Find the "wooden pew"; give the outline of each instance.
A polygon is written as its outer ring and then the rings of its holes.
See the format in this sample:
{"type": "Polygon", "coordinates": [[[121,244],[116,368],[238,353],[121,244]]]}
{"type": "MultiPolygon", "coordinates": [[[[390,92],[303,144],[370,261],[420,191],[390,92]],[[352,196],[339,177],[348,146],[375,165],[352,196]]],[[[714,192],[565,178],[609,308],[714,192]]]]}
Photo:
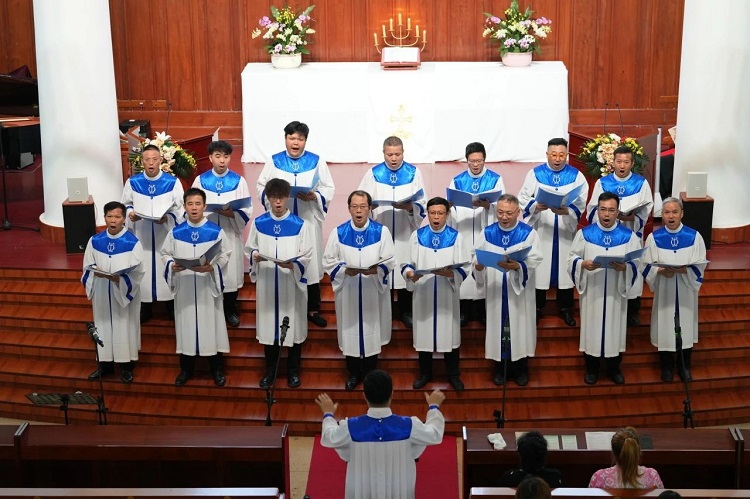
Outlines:
{"type": "MultiPolygon", "coordinates": [[[[696,429],[690,430],[662,428],[649,429],[639,429],[643,449],[641,461],[643,465],[656,468],[666,486],[678,485],[682,487],[699,489],[704,488],[726,489],[739,488],[739,475],[738,456],[743,448],[733,429],[696,429]]],[[[496,487],[502,473],[519,465],[515,433],[524,429],[463,428],[463,482],[464,497],[468,497],[471,487],[496,487]],[[500,431],[507,444],[507,449],[495,451],[486,436],[500,431]]],[[[543,429],[541,433],[549,435],[576,435],[577,450],[549,450],[547,458],[547,466],[562,470],[564,486],[577,487],[586,487],[593,473],[599,469],[611,466],[613,461],[611,450],[587,450],[585,434],[589,431],[603,431],[607,429],[543,429]]]]}
{"type": "MultiPolygon", "coordinates": [[[[625,498],[655,498],[666,489],[606,489],[584,488],[557,488],[552,490],[552,497],[568,499],[579,499],[602,498],[614,499],[625,498]]],[[[750,498],[750,490],[724,489],[670,489],[680,494],[683,498],[702,499],[739,499],[750,498]]],[[[500,487],[473,487],[470,492],[469,499],[515,499],[515,489],[500,487]]]]}
{"type": "Polygon", "coordinates": [[[212,499],[251,498],[258,499],[284,499],[285,495],[281,494],[277,488],[173,488],[169,489],[147,488],[104,488],[100,489],[84,488],[7,488],[0,490],[0,497],[39,499],[67,497],[91,497],[101,499],[126,499],[130,498],[147,499],[165,498],[176,499],[198,497],[212,499]]]}
{"type": "Polygon", "coordinates": [[[289,492],[289,452],[287,426],[266,427],[246,426],[131,426],[127,425],[105,426],[33,426],[23,424],[14,437],[20,472],[15,486],[22,487],[126,487],[141,488],[176,487],[276,487],[282,493],[289,492]]]}

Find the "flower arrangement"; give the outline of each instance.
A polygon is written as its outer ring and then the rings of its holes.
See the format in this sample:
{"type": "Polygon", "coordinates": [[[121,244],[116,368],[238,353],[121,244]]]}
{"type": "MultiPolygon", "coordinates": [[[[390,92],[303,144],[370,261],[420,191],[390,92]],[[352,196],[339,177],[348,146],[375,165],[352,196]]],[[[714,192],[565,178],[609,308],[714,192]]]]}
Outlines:
{"type": "Polygon", "coordinates": [[[164,132],[157,132],[154,139],[147,139],[132,147],[129,156],[129,161],[135,172],[143,171],[142,152],[145,146],[150,145],[156,145],[162,153],[162,159],[161,170],[182,179],[191,177],[196,167],[196,163],[192,154],[173,141],[171,137],[164,132]]]}
{"type": "Polygon", "coordinates": [[[509,8],[504,11],[505,19],[500,18],[489,13],[485,13],[486,19],[482,36],[500,44],[499,48],[501,56],[509,52],[519,53],[534,52],[539,53],[541,50],[539,45],[541,39],[546,39],[551,30],[552,21],[544,17],[532,19],[534,13],[528,5],[525,11],[520,12],[517,0],[512,0],[509,8]]]}
{"type": "Polygon", "coordinates": [[[611,174],[614,170],[614,151],[620,146],[627,146],[633,153],[633,158],[634,162],[632,171],[641,175],[649,161],[648,155],[644,153],[643,149],[634,138],[628,137],[622,138],[614,133],[610,133],[605,135],[597,135],[596,138],[588,140],[583,146],[578,156],[579,160],[585,163],[590,175],[597,178],[611,174]]]}
{"type": "Polygon", "coordinates": [[[280,10],[273,6],[270,8],[273,20],[266,16],[262,17],[258,23],[260,27],[252,31],[252,39],[262,36],[268,43],[265,48],[269,54],[294,54],[299,53],[310,54],[306,47],[309,35],[314,34],[315,30],[310,27],[312,19],[309,15],[315,5],[311,5],[298,14],[288,5],[280,10]]]}

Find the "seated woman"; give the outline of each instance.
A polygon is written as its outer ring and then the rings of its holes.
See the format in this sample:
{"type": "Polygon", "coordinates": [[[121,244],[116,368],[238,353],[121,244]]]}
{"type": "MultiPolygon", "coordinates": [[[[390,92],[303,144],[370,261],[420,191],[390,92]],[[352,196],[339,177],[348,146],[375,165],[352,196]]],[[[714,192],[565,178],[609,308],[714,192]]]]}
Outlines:
{"type": "Polygon", "coordinates": [[[644,467],[638,464],[641,452],[640,441],[637,431],[630,426],[615,433],[612,438],[611,445],[615,460],[615,465],[609,468],[602,469],[594,473],[589,484],[589,488],[665,488],[657,471],[652,468],[644,467]]]}
{"type": "Polygon", "coordinates": [[[543,435],[537,431],[529,431],[517,439],[517,448],[520,459],[520,469],[516,469],[505,472],[500,479],[498,486],[505,487],[518,487],[521,482],[528,476],[537,476],[544,480],[551,488],[562,487],[562,475],[559,470],[545,467],[547,451],[547,442],[543,435]]]}

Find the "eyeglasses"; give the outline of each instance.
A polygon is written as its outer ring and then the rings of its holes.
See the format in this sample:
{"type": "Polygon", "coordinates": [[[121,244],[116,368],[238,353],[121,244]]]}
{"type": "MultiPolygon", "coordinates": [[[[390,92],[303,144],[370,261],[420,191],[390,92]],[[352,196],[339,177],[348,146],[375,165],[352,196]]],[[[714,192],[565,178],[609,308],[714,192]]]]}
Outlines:
{"type": "Polygon", "coordinates": [[[349,209],[352,210],[363,210],[363,211],[368,209],[371,207],[368,205],[349,205],[349,209]]]}
{"type": "Polygon", "coordinates": [[[428,215],[433,216],[441,216],[446,215],[447,212],[445,211],[428,211],[428,215]]]}
{"type": "Polygon", "coordinates": [[[617,212],[619,210],[616,208],[598,208],[599,213],[600,212],[607,213],[611,213],[613,214],[617,212]]]}
{"type": "Polygon", "coordinates": [[[484,163],[486,161],[483,159],[479,160],[468,160],[467,163],[471,165],[479,165],[484,163]]]}

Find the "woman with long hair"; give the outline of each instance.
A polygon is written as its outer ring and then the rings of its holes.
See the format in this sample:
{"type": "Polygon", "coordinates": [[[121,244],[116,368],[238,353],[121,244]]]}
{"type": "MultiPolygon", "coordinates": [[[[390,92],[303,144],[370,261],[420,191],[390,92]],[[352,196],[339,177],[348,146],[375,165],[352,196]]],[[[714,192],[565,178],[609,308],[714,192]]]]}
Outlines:
{"type": "Polygon", "coordinates": [[[661,478],[655,469],[638,465],[641,453],[639,436],[634,427],[627,427],[616,432],[613,436],[611,442],[612,450],[614,455],[615,465],[595,472],[590,481],[589,488],[664,488],[661,478]]]}

